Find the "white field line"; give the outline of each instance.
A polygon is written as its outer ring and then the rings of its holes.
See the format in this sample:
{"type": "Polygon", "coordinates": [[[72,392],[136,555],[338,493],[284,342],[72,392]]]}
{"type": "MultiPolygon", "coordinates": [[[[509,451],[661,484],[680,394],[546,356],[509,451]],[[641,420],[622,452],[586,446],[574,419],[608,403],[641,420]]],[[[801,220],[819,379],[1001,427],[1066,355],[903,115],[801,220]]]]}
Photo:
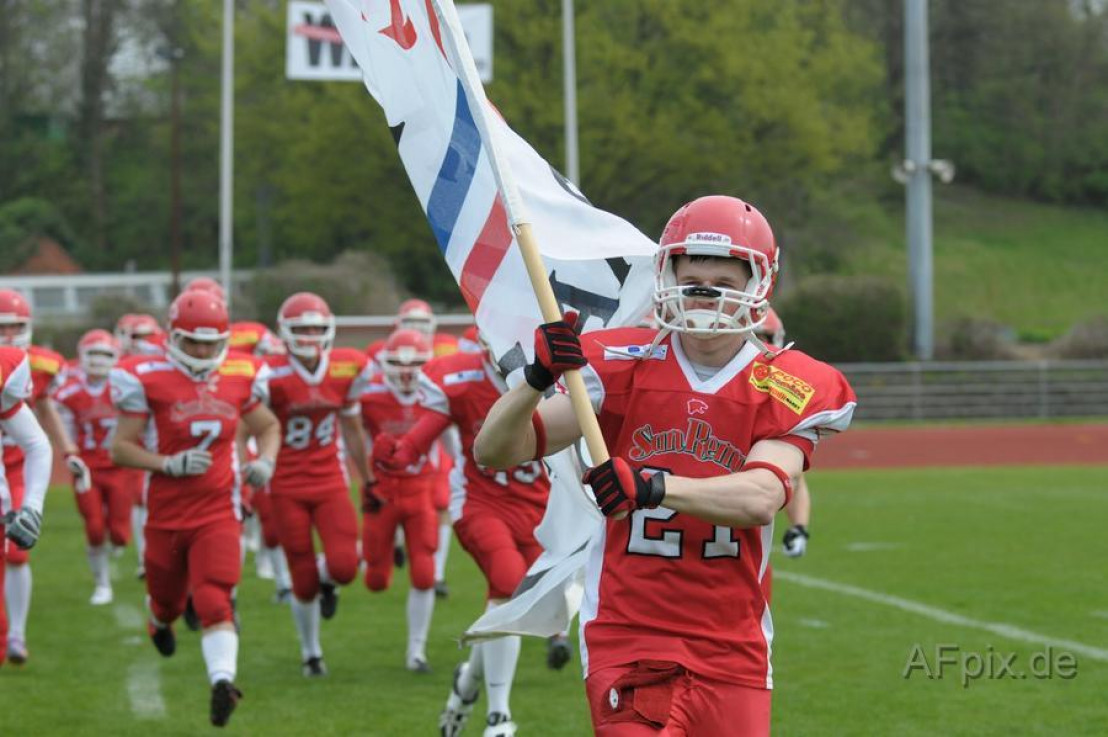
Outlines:
{"type": "Polygon", "coordinates": [[[113,607],[113,612],[117,625],[122,629],[133,631],[139,631],[143,626],[145,619],[141,611],[135,605],[120,603],[116,603],[113,607]]]}
{"type": "Polygon", "coordinates": [[[127,687],[131,710],[135,717],[141,719],[157,719],[164,718],[166,714],[165,704],[161,695],[160,682],[160,671],[159,664],[155,661],[142,661],[131,664],[128,669],[127,680],[127,687]]]}
{"type": "Polygon", "coordinates": [[[1099,661],[1108,662],[1108,650],[1074,641],[1052,637],[1017,627],[1006,623],[977,620],[935,607],[899,597],[789,571],[775,569],[772,576],[776,580],[782,580],[810,588],[819,589],[889,606],[937,621],[962,627],[985,631],[1007,639],[1063,649],[1099,661]]]}

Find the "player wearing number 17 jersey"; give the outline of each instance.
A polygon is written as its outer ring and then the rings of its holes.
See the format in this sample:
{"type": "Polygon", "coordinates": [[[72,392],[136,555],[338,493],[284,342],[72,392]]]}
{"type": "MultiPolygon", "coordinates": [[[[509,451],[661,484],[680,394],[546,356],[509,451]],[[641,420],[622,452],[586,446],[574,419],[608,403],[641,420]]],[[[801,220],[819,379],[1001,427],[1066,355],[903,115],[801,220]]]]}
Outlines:
{"type": "Polygon", "coordinates": [[[365,355],[355,349],[331,348],[335,332],[335,320],[326,302],[320,296],[305,292],[292,295],[282,304],[278,316],[279,333],[289,353],[270,357],[269,402],[282,424],[282,440],[275,474],[269,486],[271,506],[292,577],[293,597],[291,606],[300,643],[305,677],[326,675],[319,635],[320,617],[331,619],[337,604],[336,584],[349,584],[357,574],[357,516],[351,500],[345,461],[346,452],[350,452],[356,471],[364,481],[368,472],[364,436],[360,422],[358,398],[368,377],[365,355]],[[318,533],[324,552],[318,566],[312,536],[313,529],[318,533]]]}
{"type": "Polygon", "coordinates": [[[264,405],[267,369],[259,359],[246,355],[227,356],[228,320],[226,308],[218,297],[199,291],[185,291],[170,305],[167,357],[138,357],[126,360],[110,372],[112,399],[120,414],[111,455],[115,464],[148,470],[145,568],[151,618],[147,629],[157,650],[167,658],[175,652],[176,643],[171,624],[183,612],[189,592],[203,630],[201,645],[212,688],[209,719],[216,726],[225,726],[241,695],[234,683],[237,667],[238,636],[233,620],[232,591],[240,579],[241,512],[238,499],[239,471],[234,445],[240,419],[258,440],[259,457],[242,468],[246,480],[255,485],[264,484],[272,473],[279,442],[279,423],[264,405]]]}
{"type": "Polygon", "coordinates": [[[665,228],[656,260],[655,317],[661,329],[607,329],[577,337],[574,317],[541,326],[536,332],[535,361],[525,369],[527,381],[494,406],[478,440],[478,458],[499,465],[564,448],[581,435],[567,396],[542,397],[564,369],[580,368],[611,458],[584,473],[606,522],[586,562],[586,593],[580,616],[587,695],[595,732],[602,737],[626,737],[657,734],[763,736],[769,733],[772,671],[769,660],[773,631],[765,586],[775,513],[789,500],[793,481],[807,466],[819,437],[847,429],[855,406],[854,394],[840,372],[797,351],[769,348],[751,332],[765,319],[780,257],[768,221],[751,205],[731,197],[703,197],[677,210],[665,228]]]}

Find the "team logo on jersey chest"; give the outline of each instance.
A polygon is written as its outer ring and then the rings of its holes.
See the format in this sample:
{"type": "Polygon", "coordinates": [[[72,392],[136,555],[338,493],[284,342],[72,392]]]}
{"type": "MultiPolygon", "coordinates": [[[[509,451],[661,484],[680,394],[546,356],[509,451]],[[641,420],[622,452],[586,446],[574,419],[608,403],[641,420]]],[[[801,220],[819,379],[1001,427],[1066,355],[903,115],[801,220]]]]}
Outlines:
{"type": "Polygon", "coordinates": [[[213,396],[209,387],[203,387],[198,390],[197,398],[189,401],[178,401],[173,404],[170,411],[170,420],[175,423],[185,421],[198,416],[215,416],[230,419],[237,419],[238,415],[236,407],[230,403],[213,396]]]}
{"type": "Polygon", "coordinates": [[[649,424],[641,426],[632,433],[632,446],[629,453],[631,460],[638,462],[645,461],[653,456],[674,453],[691,455],[698,460],[715,464],[729,471],[738,471],[745,458],[744,453],[732,443],[717,436],[711,423],[692,417],[688,417],[686,428],[657,431],[649,424]]]}
{"type": "Polygon", "coordinates": [[[357,376],[359,372],[359,366],[354,362],[336,362],[332,364],[329,369],[329,375],[333,378],[345,379],[346,378],[353,378],[357,376]]]}
{"type": "Polygon", "coordinates": [[[754,362],[750,376],[749,383],[758,391],[769,394],[771,398],[783,404],[798,415],[802,413],[816,392],[815,388],[809,383],[782,370],[761,362],[754,362]]]}

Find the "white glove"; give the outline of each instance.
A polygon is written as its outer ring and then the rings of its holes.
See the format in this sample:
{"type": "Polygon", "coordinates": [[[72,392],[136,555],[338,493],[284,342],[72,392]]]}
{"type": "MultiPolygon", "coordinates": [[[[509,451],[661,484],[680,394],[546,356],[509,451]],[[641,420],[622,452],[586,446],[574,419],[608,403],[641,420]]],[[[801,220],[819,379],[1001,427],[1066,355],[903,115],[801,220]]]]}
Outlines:
{"type": "Polygon", "coordinates": [[[803,556],[806,551],[807,542],[810,536],[805,526],[797,524],[791,527],[784,533],[783,540],[783,546],[785,555],[794,558],[803,556]]]}
{"type": "Polygon", "coordinates": [[[73,476],[73,485],[75,490],[78,494],[82,494],[88,491],[91,487],[91,471],[85,462],[77,454],[70,454],[65,456],[65,464],[67,468],[73,476]]]}
{"type": "Polygon", "coordinates": [[[243,471],[246,482],[250,485],[256,488],[261,488],[265,486],[273,476],[275,468],[275,464],[273,460],[265,457],[260,457],[248,463],[243,467],[243,471]]]}
{"type": "Polygon", "coordinates": [[[212,463],[211,453],[205,450],[193,448],[166,457],[163,463],[162,473],[175,477],[200,475],[206,472],[212,463]]]}
{"type": "Polygon", "coordinates": [[[39,538],[41,530],[42,514],[25,506],[18,510],[7,513],[3,519],[6,526],[6,534],[19,548],[27,550],[33,547],[39,538]]]}

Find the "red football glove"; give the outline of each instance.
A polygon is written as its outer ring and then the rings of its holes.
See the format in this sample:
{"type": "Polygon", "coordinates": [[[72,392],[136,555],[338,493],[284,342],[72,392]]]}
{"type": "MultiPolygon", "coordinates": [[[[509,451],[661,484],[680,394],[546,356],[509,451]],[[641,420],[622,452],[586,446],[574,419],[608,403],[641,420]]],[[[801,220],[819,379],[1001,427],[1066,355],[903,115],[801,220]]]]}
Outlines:
{"type": "Polygon", "coordinates": [[[535,361],[524,368],[524,375],[528,384],[537,391],[544,392],[551,387],[566,370],[579,369],[587,365],[576,329],[579,316],[577,312],[567,312],[562,320],[543,324],[536,328],[534,349],[535,361]]]}
{"type": "Polygon", "coordinates": [[[375,480],[364,482],[362,493],[362,512],[370,514],[378,514],[387,502],[373,490],[378,482],[375,480]]]}
{"type": "Polygon", "coordinates": [[[583,482],[591,486],[599,509],[607,517],[621,512],[625,514],[640,508],[654,508],[661,504],[665,496],[664,474],[658,472],[652,473],[639,470],[621,458],[615,457],[599,465],[587,469],[582,478],[583,482]]]}
{"type": "Polygon", "coordinates": [[[420,459],[421,455],[405,437],[398,439],[388,433],[382,433],[373,439],[372,459],[374,467],[387,471],[400,471],[417,463],[420,459]]]}

